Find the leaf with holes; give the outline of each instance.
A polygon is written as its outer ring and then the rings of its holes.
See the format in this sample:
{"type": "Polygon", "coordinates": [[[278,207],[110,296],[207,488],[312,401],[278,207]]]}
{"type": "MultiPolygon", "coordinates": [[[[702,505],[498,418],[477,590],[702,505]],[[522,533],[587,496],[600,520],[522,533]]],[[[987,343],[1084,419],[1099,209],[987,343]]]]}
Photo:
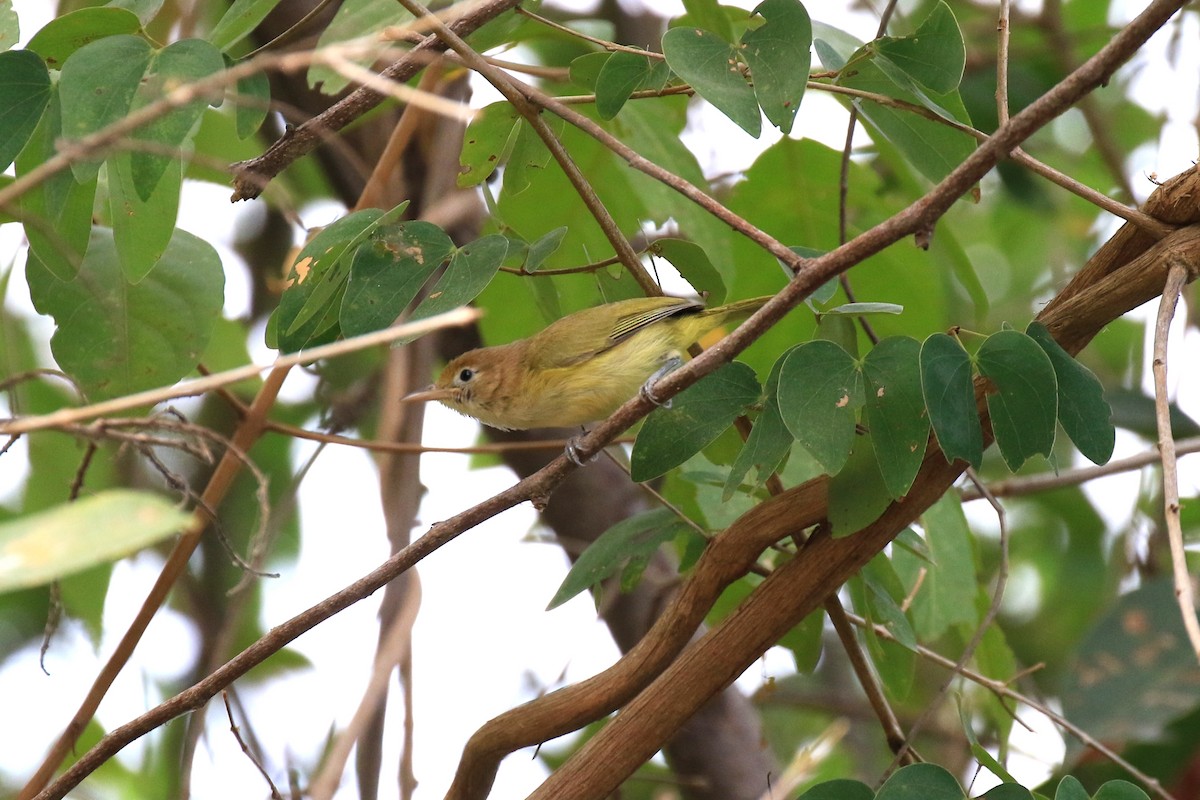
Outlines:
{"type": "Polygon", "coordinates": [[[738,49],[716,34],[701,29],[680,27],[668,30],[662,37],[663,52],[671,69],[689,83],[700,95],[756,139],[761,133],[761,112],[753,90],[742,75],[738,58],[738,49]]]}
{"type": "Polygon", "coordinates": [[[826,340],[816,340],[794,347],[785,358],[779,381],[779,408],[785,423],[792,434],[830,475],[836,475],[849,459],[854,439],[857,409],[863,405],[862,375],[852,356],[836,344],[826,340]]]}
{"type": "Polygon", "coordinates": [[[765,23],[741,36],[742,55],[750,69],[754,93],[763,112],[771,122],[785,134],[790,133],[807,85],[811,62],[812,27],[807,11],[798,0],[764,0],[752,12],[765,18],[765,23]]]}

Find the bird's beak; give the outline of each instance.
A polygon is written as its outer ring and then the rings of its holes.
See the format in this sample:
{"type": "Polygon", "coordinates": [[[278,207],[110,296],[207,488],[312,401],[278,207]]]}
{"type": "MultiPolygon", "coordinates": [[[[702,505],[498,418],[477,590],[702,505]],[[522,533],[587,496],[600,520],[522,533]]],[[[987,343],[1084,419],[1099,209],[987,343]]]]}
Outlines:
{"type": "Polygon", "coordinates": [[[403,402],[420,402],[452,400],[457,398],[459,392],[457,388],[453,387],[440,388],[433,384],[422,389],[404,396],[401,400],[403,402]]]}

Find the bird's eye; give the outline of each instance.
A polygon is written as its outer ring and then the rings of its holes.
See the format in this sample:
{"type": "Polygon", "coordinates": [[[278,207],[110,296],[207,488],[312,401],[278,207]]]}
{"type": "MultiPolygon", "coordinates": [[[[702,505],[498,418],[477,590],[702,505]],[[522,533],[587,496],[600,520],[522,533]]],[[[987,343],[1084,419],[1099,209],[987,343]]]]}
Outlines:
{"type": "Polygon", "coordinates": [[[458,379],[460,383],[465,383],[470,381],[474,377],[475,373],[471,368],[463,368],[458,375],[458,379]]]}

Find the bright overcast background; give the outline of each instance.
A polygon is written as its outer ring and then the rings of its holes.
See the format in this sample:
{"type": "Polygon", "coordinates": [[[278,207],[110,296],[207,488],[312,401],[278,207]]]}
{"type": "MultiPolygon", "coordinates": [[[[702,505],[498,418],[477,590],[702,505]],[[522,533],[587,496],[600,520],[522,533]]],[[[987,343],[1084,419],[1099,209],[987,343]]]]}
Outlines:
{"type": "MultiPolygon", "coordinates": [[[[443,797],[466,738],[484,721],[549,688],[586,677],[609,665],[618,655],[586,594],[550,613],[543,610],[566,572],[567,561],[557,546],[538,542],[535,513],[525,504],[484,523],[423,561],[418,569],[424,598],[414,632],[415,762],[419,800],[443,797]]],[[[0,712],[9,724],[0,727],[0,768],[14,781],[28,776],[65,723],[147,593],[162,563],[159,554],[146,554],[121,562],[114,573],[104,615],[105,634],[97,649],[79,625],[68,623],[54,636],[42,674],[36,646],[7,661],[0,675],[0,712]]],[[[268,626],[284,620],[367,573],[388,555],[373,463],[363,450],[329,445],[316,461],[300,489],[303,550],[297,563],[266,585],[264,610],[268,626]],[[345,518],[346,508],[362,509],[354,519],[345,518]]],[[[274,777],[291,763],[310,773],[334,724],[345,725],[360,699],[377,639],[378,594],[340,614],[293,643],[314,666],[242,694],[274,777]]],[[[1138,151],[1128,169],[1143,199],[1153,185],[1141,176],[1176,174],[1197,157],[1195,86],[1180,86],[1180,75],[1200,75],[1200,67],[1168,71],[1161,33],[1136,83],[1138,101],[1169,118],[1160,148],[1138,151]]],[[[164,608],[100,708],[99,720],[109,730],[160,701],[155,684],[180,678],[196,656],[197,640],[184,618],[164,608]]],[[[177,224],[218,245],[227,273],[226,315],[237,318],[247,312],[247,271],[231,247],[236,226],[260,213],[253,204],[229,205],[227,186],[188,182],[177,224]]],[[[429,488],[415,533],[510,486],[515,477],[504,468],[475,469],[464,481],[465,456],[428,454],[422,460],[422,479],[429,488]]],[[[195,798],[225,797],[264,784],[231,735],[219,700],[209,705],[208,733],[195,762],[192,786],[195,798]]],[[[719,113],[696,103],[685,139],[709,174],[737,172],[774,140],[769,126],[759,142],[750,139],[719,113]]],[[[828,96],[808,92],[794,133],[841,147],[847,112],[828,96]]],[[[1061,740],[1046,724],[1039,739],[1016,740],[1016,750],[1037,754],[1014,762],[1016,776],[1027,782],[1042,780],[1061,755],[1061,740]]],[[[545,772],[527,749],[505,760],[492,796],[500,800],[524,796],[539,784],[545,772]]],[[[24,288],[20,230],[0,225],[0,269],[16,260],[5,303],[19,314],[35,317],[24,288]]],[[[428,409],[426,444],[465,446],[477,440],[476,425],[436,405],[428,409]]],[[[833,0],[808,0],[810,16],[869,40],[877,18],[833,0]]],[[[0,461],[0,503],[15,497],[25,476],[24,444],[20,443],[0,461]]],[[[14,0],[24,42],[52,16],[47,0],[14,0]]],[[[769,657],[752,668],[739,682],[748,691],[791,670],[790,657],[769,657]]],[[[301,210],[306,226],[325,225],[345,210],[328,202],[301,210]]],[[[307,394],[309,378],[295,369],[283,396],[307,394]]],[[[1106,480],[1103,491],[1128,494],[1137,490],[1136,478],[1106,480]]],[[[1142,441],[1120,435],[1116,458],[1144,448],[1142,441]]],[[[144,742],[127,747],[119,758],[136,770],[144,742]]],[[[1183,409],[1197,416],[1194,385],[1180,389],[1183,409]]],[[[683,12],[680,2],[656,2],[653,6],[669,17],[683,12]]],[[[385,742],[394,766],[400,735],[391,728],[385,742]]],[[[382,798],[398,792],[385,761],[382,798]]],[[[272,357],[254,334],[251,351],[261,363],[272,357]]],[[[297,463],[311,455],[313,443],[294,443],[297,463]]],[[[355,797],[353,770],[348,771],[340,794],[355,797]]],[[[481,106],[495,96],[481,85],[473,103],[481,106]]],[[[584,11],[590,3],[564,2],[556,5],[584,11]]],[[[1200,47],[1185,48],[1184,58],[1200,59],[1200,47]]],[[[1189,30],[1180,41],[1200,41],[1200,31],[1189,30]]],[[[1132,16],[1141,6],[1131,2],[1124,15],[1132,16]]],[[[53,326],[43,317],[46,344],[53,326]]]]}

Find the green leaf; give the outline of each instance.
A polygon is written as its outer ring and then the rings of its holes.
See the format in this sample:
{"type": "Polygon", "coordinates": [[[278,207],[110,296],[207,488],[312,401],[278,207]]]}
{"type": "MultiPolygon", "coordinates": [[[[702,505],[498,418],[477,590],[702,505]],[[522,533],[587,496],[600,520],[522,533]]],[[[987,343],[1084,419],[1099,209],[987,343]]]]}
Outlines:
{"type": "MultiPolygon", "coordinates": [[[[95,174],[87,181],[77,183],[71,172],[63,170],[45,179],[22,196],[20,212],[32,255],[59,279],[68,281],[74,278],[84,257],[89,241],[97,182],[95,174]]],[[[25,148],[18,155],[15,162],[17,177],[23,176],[40,166],[57,152],[56,144],[61,135],[61,97],[56,89],[42,118],[25,148]]]]}
{"type": "Polygon", "coordinates": [[[836,344],[855,359],[859,358],[858,337],[858,327],[856,322],[853,318],[842,315],[821,315],[818,319],[817,328],[813,338],[820,340],[825,340],[836,344]]]}
{"type": "Polygon", "coordinates": [[[270,87],[269,80],[265,72],[256,72],[237,81],[235,103],[235,127],[238,138],[245,139],[256,133],[266,119],[270,106],[270,87]]]}
{"type": "Polygon", "coordinates": [[[32,258],[26,267],[31,296],[38,311],[53,316],[58,326],[50,343],[57,363],[83,387],[91,401],[172,384],[192,370],[203,353],[223,303],[224,275],[218,254],[207,242],[177,229],[157,267],[142,282],[131,286],[124,277],[111,230],[96,227],[77,277],[71,282],[60,281],[32,258]]]}
{"type": "Polygon", "coordinates": [[[18,43],[20,36],[20,29],[18,16],[12,6],[12,0],[0,0],[0,51],[7,51],[18,43]]]}
{"type": "Polygon", "coordinates": [[[755,138],[761,134],[761,112],[753,90],[742,75],[738,65],[738,49],[716,34],[696,28],[671,28],[662,37],[663,52],[671,69],[685,80],[706,100],[755,138]]]}
{"type": "Polygon", "coordinates": [[[938,3],[930,14],[912,35],[904,37],[883,37],[874,43],[878,53],[918,84],[938,94],[946,94],[957,89],[961,81],[965,65],[965,46],[962,33],[952,11],[943,0],[938,3]]]}
{"type": "Polygon", "coordinates": [[[574,563],[548,605],[547,610],[554,609],[620,571],[632,560],[649,558],[662,544],[675,538],[687,525],[668,509],[659,508],[618,522],[607,530],[588,546],[574,563]]]}
{"type": "Polygon", "coordinates": [[[975,604],[977,588],[974,550],[970,530],[956,493],[947,492],[921,516],[930,563],[923,563],[914,555],[898,552],[894,556],[897,569],[909,587],[920,585],[913,598],[911,608],[913,621],[923,640],[935,641],[957,625],[973,626],[978,624],[979,617],[975,604]]]}
{"type": "Polygon", "coordinates": [[[898,499],[904,496],[911,486],[924,458],[930,427],[921,387],[920,368],[920,343],[908,337],[891,337],[880,342],[865,357],[862,368],[866,387],[866,423],[881,474],[891,496],[898,499]]]}
{"type": "Polygon", "coordinates": [[[937,333],[927,338],[922,346],[920,356],[922,390],[932,426],[944,455],[950,463],[960,459],[977,468],[982,460],[983,445],[982,430],[976,406],[970,358],[960,344],[947,334],[937,333]]]}
{"type": "Polygon", "coordinates": [[[878,605],[875,593],[869,588],[866,580],[860,575],[852,578],[848,584],[850,598],[854,608],[864,617],[868,624],[864,631],[867,652],[883,686],[892,697],[903,698],[909,694],[915,674],[915,656],[909,649],[880,635],[874,626],[882,625],[887,621],[878,605]]]}
{"type": "MultiPolygon", "coordinates": [[[[950,120],[970,124],[969,116],[957,91],[932,93],[906,79],[905,73],[877,53],[872,43],[858,47],[855,38],[831,26],[813,23],[819,37],[815,42],[815,48],[825,67],[840,73],[836,81],[839,85],[887,96],[925,107],[950,120]]],[[[901,152],[921,174],[934,181],[939,180],[971,154],[976,146],[975,140],[966,134],[908,111],[879,105],[870,100],[842,100],[854,105],[873,129],[901,152]]]]}
{"type": "Polygon", "coordinates": [[[567,226],[560,226],[550,231],[528,246],[526,255],[523,261],[523,268],[529,272],[534,272],[539,269],[548,257],[557,251],[568,231],[567,226]]]}
{"type": "Polygon", "coordinates": [[[75,51],[92,42],[112,36],[137,33],[142,27],[137,15],[126,9],[111,7],[93,7],[79,9],[65,14],[49,22],[30,39],[27,49],[40,55],[51,69],[60,69],[64,63],[75,51]]]}
{"type": "Polygon", "coordinates": [[[815,340],[795,347],[786,355],[779,379],[779,408],[784,421],[791,433],[830,475],[836,475],[849,459],[855,433],[855,412],[864,402],[861,372],[854,360],[844,349],[829,341],[815,340]]]}
{"type": "Polygon", "coordinates": [[[1058,388],[1053,367],[1048,356],[1031,337],[1014,330],[1004,330],[989,336],[977,353],[976,360],[980,373],[991,380],[999,390],[986,396],[996,442],[1009,469],[1015,471],[1033,454],[1050,455],[1054,443],[1058,388]]]}
{"type": "Polygon", "coordinates": [[[135,14],[143,26],[148,25],[161,10],[164,0],[109,0],[106,6],[127,10],[135,14]]]}
{"type": "Polygon", "coordinates": [[[505,257],[508,246],[508,240],[501,234],[490,234],[454,251],[447,269],[427,298],[418,305],[409,319],[416,320],[430,317],[462,306],[473,300],[484,290],[494,277],[505,257]]]}
{"type": "Polygon", "coordinates": [[[570,82],[584,89],[594,92],[599,75],[611,54],[607,52],[590,52],[571,60],[568,69],[568,74],[570,82]]]}
{"type": "Polygon", "coordinates": [[[758,103],[769,120],[785,134],[790,133],[806,88],[811,62],[812,26],[807,12],[799,0],[765,0],[755,8],[753,13],[764,17],[766,22],[757,28],[746,32],[741,39],[742,48],[741,53],[750,69],[754,92],[758,103]]]}
{"type": "Polygon", "coordinates": [[[823,315],[867,316],[874,315],[898,315],[903,313],[904,307],[900,304],[881,302],[854,302],[841,305],[819,312],[823,315]]]}
{"type": "Polygon", "coordinates": [[[972,753],[980,765],[992,772],[998,778],[1009,783],[995,787],[983,796],[992,798],[992,800],[1033,800],[1027,789],[1016,784],[1014,778],[1004,767],[978,740],[970,714],[960,695],[957,704],[961,729],[968,742],[972,753]]]}
{"type": "MultiPolygon", "coordinates": [[[[981,796],[987,800],[1034,800],[1033,794],[1026,788],[1014,782],[1010,775],[1008,782],[994,787],[981,796]]],[[[977,760],[996,775],[998,770],[1004,770],[1001,764],[981,745],[976,742],[971,745],[972,754],[976,755],[977,760]]]]}
{"type": "Polygon", "coordinates": [[[51,86],[49,73],[41,58],[36,54],[27,50],[0,52],[0,108],[5,109],[0,119],[0,173],[8,168],[35,131],[51,96],[51,86]]]}
{"type": "Polygon", "coordinates": [[[860,574],[868,593],[867,597],[874,619],[885,627],[898,643],[906,649],[915,653],[918,647],[917,639],[906,613],[901,609],[899,603],[905,598],[905,589],[894,569],[891,560],[883,553],[875,556],[862,570],[860,574]]]}
{"type": "Polygon", "coordinates": [[[1149,800],[1149,795],[1133,783],[1118,779],[1109,781],[1102,785],[1093,797],[1093,800],[1149,800]]]}
{"type": "Polygon", "coordinates": [[[875,800],[964,800],[965,794],[955,777],[941,766],[930,763],[920,763],[902,767],[887,780],[876,795],[875,800]]]}
{"type": "Polygon", "coordinates": [[[781,357],[773,366],[765,387],[766,398],[764,406],[728,474],[723,491],[722,500],[727,501],[732,498],[751,469],[756,468],[755,487],[764,484],[768,477],[781,468],[791,449],[792,437],[784,422],[779,409],[778,392],[779,375],[784,361],[781,357]]]}
{"type": "Polygon", "coordinates": [[[288,351],[295,351],[322,341],[328,341],[337,336],[338,317],[356,249],[378,228],[399,216],[407,205],[407,201],[386,213],[376,209],[364,209],[339,218],[316,234],[300,252],[289,274],[290,285],[285,289],[274,315],[279,332],[279,346],[288,351]]]}
{"type": "Polygon", "coordinates": [[[0,524],[0,592],[45,584],[91,567],[121,558],[171,535],[189,523],[191,516],[160,496],[144,492],[117,489],[107,491],[47,510],[0,524]]]}
{"type": "Polygon", "coordinates": [[[487,180],[501,163],[507,160],[515,144],[520,116],[508,101],[500,101],[490,104],[477,112],[465,131],[460,162],[461,166],[456,181],[458,187],[465,188],[478,185],[487,180]]]}
{"type": "Polygon", "coordinates": [[[648,416],[637,437],[631,457],[631,474],[634,481],[641,482],[654,478],[683,463],[717,438],[751,404],[758,400],[762,390],[753,371],[749,366],[736,361],[722,367],[674,397],[670,408],[659,408],[648,416]]]}
{"type": "Polygon", "coordinates": [[[650,250],[670,262],[697,292],[703,295],[710,306],[722,304],[726,297],[726,286],[720,273],[712,263],[704,249],[693,242],[682,239],[662,238],[656,240],[651,246],[650,250]]]}
{"type": "MultiPolygon", "coordinates": [[[[132,135],[136,140],[147,143],[149,148],[132,152],[132,175],[135,188],[142,199],[147,200],[172,162],[180,160],[182,149],[190,140],[207,103],[201,99],[175,109],[140,128],[132,135]]],[[[156,102],[175,89],[221,71],[225,64],[222,54],[208,42],[196,38],[174,42],[155,54],[148,65],[132,105],[132,110],[156,102]]]]}
{"type": "Polygon", "coordinates": [[[856,780],[846,779],[838,779],[821,783],[812,787],[799,796],[796,800],[873,800],[875,794],[870,787],[856,780]]]}
{"type": "Polygon", "coordinates": [[[280,0],[234,0],[208,36],[208,40],[217,48],[226,52],[230,47],[248,36],[277,4],[280,0]]]}
{"type": "MultiPolygon", "coordinates": [[[[553,156],[540,137],[534,130],[528,121],[522,119],[517,122],[516,138],[508,158],[504,175],[503,192],[508,195],[515,195],[525,191],[531,184],[531,172],[537,172],[545,169],[553,156]]],[[[560,140],[564,123],[561,118],[551,117],[545,120],[560,140]]]]}
{"type": "Polygon", "coordinates": [[[867,438],[852,435],[851,451],[844,465],[830,478],[828,504],[828,514],[832,536],[840,538],[857,532],[876,520],[891,505],[892,498],[883,479],[871,445],[867,438]]]}
{"type": "Polygon", "coordinates": [[[1055,794],[1054,800],[1091,800],[1090,796],[1078,779],[1068,774],[1060,781],[1055,794]]]}
{"type": "Polygon", "coordinates": [[[688,22],[693,25],[714,32],[727,41],[731,41],[733,37],[733,31],[729,18],[717,0],[683,0],[683,5],[685,9],[688,22]]]}
{"type": "Polygon", "coordinates": [[[1112,422],[1112,410],[1105,398],[1103,388],[1097,377],[1086,367],[1070,356],[1054,339],[1042,324],[1033,321],[1025,331],[1045,352],[1053,366],[1057,381],[1058,401],[1058,419],[1068,436],[1083,455],[1096,464],[1104,464],[1110,459],[1115,445],[1115,428],[1112,422]]]}
{"type": "Polygon", "coordinates": [[[442,229],[426,221],[411,221],[379,227],[354,253],[344,297],[341,302],[340,320],[343,334],[353,336],[385,328],[391,325],[409,305],[429,278],[454,251],[453,243],[442,229]]]}
{"type": "Polygon", "coordinates": [[[107,160],[107,170],[110,206],[114,238],[125,278],[130,283],[136,284],[144,278],[156,265],[171,241],[177,217],[182,183],[182,163],[177,161],[170,166],[148,199],[141,198],[134,184],[130,153],[116,153],[107,160]]]}
{"type": "MultiPolygon", "coordinates": [[[[151,46],[143,39],[130,35],[117,35],[91,42],[73,53],[63,64],[59,86],[62,108],[62,135],[69,139],[79,139],[96,132],[125,117],[130,109],[152,56],[151,46]]],[[[95,179],[100,164],[99,160],[79,160],[72,163],[72,170],[77,181],[81,183],[95,179]]]]}
{"type": "Polygon", "coordinates": [[[818,609],[807,616],[779,640],[778,644],[791,652],[796,670],[799,674],[808,675],[813,673],[820,662],[823,650],[825,613],[823,609],[818,609]]]}
{"type": "Polygon", "coordinates": [[[596,111],[602,119],[609,120],[616,116],[634,91],[640,87],[653,68],[650,57],[626,51],[617,51],[610,55],[598,74],[595,85],[596,111]]]}

